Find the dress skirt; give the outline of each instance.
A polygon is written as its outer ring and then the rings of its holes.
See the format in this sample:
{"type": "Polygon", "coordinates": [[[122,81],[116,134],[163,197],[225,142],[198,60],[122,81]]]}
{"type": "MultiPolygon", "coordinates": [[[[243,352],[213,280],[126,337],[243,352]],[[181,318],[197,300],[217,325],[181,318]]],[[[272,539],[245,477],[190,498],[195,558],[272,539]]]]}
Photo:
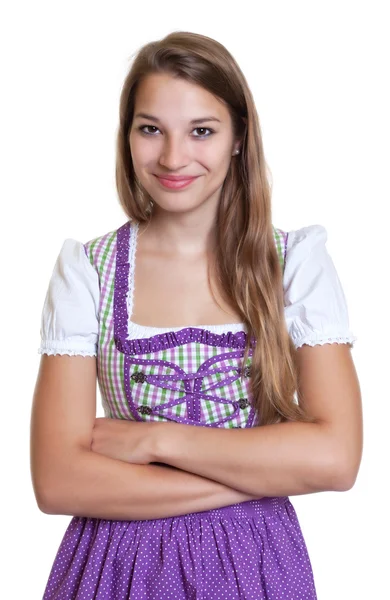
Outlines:
{"type": "Polygon", "coordinates": [[[313,600],[317,598],[310,560],[295,510],[289,498],[285,496],[248,501],[220,508],[173,517],[148,520],[110,520],[80,517],[73,517],[68,525],[54,561],[44,593],[43,600],[230,600],[313,600]]]}

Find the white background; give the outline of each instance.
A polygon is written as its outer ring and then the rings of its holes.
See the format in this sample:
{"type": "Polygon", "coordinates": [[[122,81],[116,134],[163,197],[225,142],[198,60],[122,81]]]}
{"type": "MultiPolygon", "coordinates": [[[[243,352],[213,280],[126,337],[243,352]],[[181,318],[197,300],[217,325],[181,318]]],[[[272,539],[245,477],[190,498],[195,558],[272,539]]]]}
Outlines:
{"type": "Polygon", "coordinates": [[[319,600],[380,599],[389,597],[388,568],[388,473],[387,455],[389,419],[388,203],[390,199],[389,170],[389,21],[385,12],[387,2],[243,1],[227,4],[207,2],[38,1],[6,3],[1,19],[1,222],[2,382],[1,459],[3,464],[1,538],[5,557],[1,597],[9,599],[41,599],[56,552],[70,517],[43,515],[36,505],[30,478],[29,439],[31,401],[40,359],[38,352],[41,309],[54,262],[65,238],[71,237],[84,242],[121,226],[127,219],[118,204],[114,180],[115,144],[120,90],[133,54],[144,44],[179,29],[211,36],[226,46],[240,64],[255,98],[261,124],[266,157],[273,177],[273,225],[288,230],[319,223],[328,230],[328,249],[336,265],[348,302],[351,330],[359,337],[352,352],[361,385],[364,409],[364,454],[358,479],[352,490],[342,493],[325,493],[290,497],[297,511],[312,562],[319,600]]]}

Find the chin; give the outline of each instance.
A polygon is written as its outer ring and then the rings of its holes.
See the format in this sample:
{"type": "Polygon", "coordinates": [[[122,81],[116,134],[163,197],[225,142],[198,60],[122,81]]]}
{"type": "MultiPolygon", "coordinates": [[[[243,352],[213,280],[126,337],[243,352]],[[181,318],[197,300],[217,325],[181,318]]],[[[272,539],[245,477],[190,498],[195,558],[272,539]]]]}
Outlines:
{"type": "Polygon", "coordinates": [[[173,213],[184,213],[196,210],[201,204],[195,202],[191,202],[191,200],[186,201],[182,199],[178,198],[170,201],[166,201],[158,199],[159,200],[154,200],[155,205],[159,207],[162,210],[173,213]]]}

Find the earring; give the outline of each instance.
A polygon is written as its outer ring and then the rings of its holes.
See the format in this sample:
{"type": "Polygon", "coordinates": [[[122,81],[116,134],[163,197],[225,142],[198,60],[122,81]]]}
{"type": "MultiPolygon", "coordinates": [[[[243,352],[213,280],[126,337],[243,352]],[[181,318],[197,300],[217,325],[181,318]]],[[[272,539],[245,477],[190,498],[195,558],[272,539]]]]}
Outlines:
{"type": "Polygon", "coordinates": [[[238,149],[236,149],[234,153],[235,155],[239,154],[240,150],[238,149]]]}

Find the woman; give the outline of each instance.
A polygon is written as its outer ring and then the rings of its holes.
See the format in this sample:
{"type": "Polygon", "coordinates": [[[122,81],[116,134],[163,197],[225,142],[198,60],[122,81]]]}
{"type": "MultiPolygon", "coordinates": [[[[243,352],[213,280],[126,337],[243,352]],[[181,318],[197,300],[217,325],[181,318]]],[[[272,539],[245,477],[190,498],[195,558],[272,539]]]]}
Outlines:
{"type": "Polygon", "coordinates": [[[231,54],[217,41],[194,33],[175,32],[140,49],[126,78],[121,95],[116,175],[119,198],[128,219],[122,226],[84,244],[70,239],[64,241],[49,285],[42,316],[41,364],[35,391],[32,416],[32,478],[38,505],[44,513],[72,515],[52,568],[43,599],[253,599],[316,599],[312,568],[295,510],[288,496],[331,490],[349,490],[356,480],[362,453],[362,423],[360,390],[350,351],[356,338],[349,331],[347,307],[341,284],[325,246],[327,230],[319,224],[286,233],[271,224],[271,199],[257,113],[247,82],[231,54]],[[96,419],[96,377],[99,383],[106,418],[96,419]]]}

